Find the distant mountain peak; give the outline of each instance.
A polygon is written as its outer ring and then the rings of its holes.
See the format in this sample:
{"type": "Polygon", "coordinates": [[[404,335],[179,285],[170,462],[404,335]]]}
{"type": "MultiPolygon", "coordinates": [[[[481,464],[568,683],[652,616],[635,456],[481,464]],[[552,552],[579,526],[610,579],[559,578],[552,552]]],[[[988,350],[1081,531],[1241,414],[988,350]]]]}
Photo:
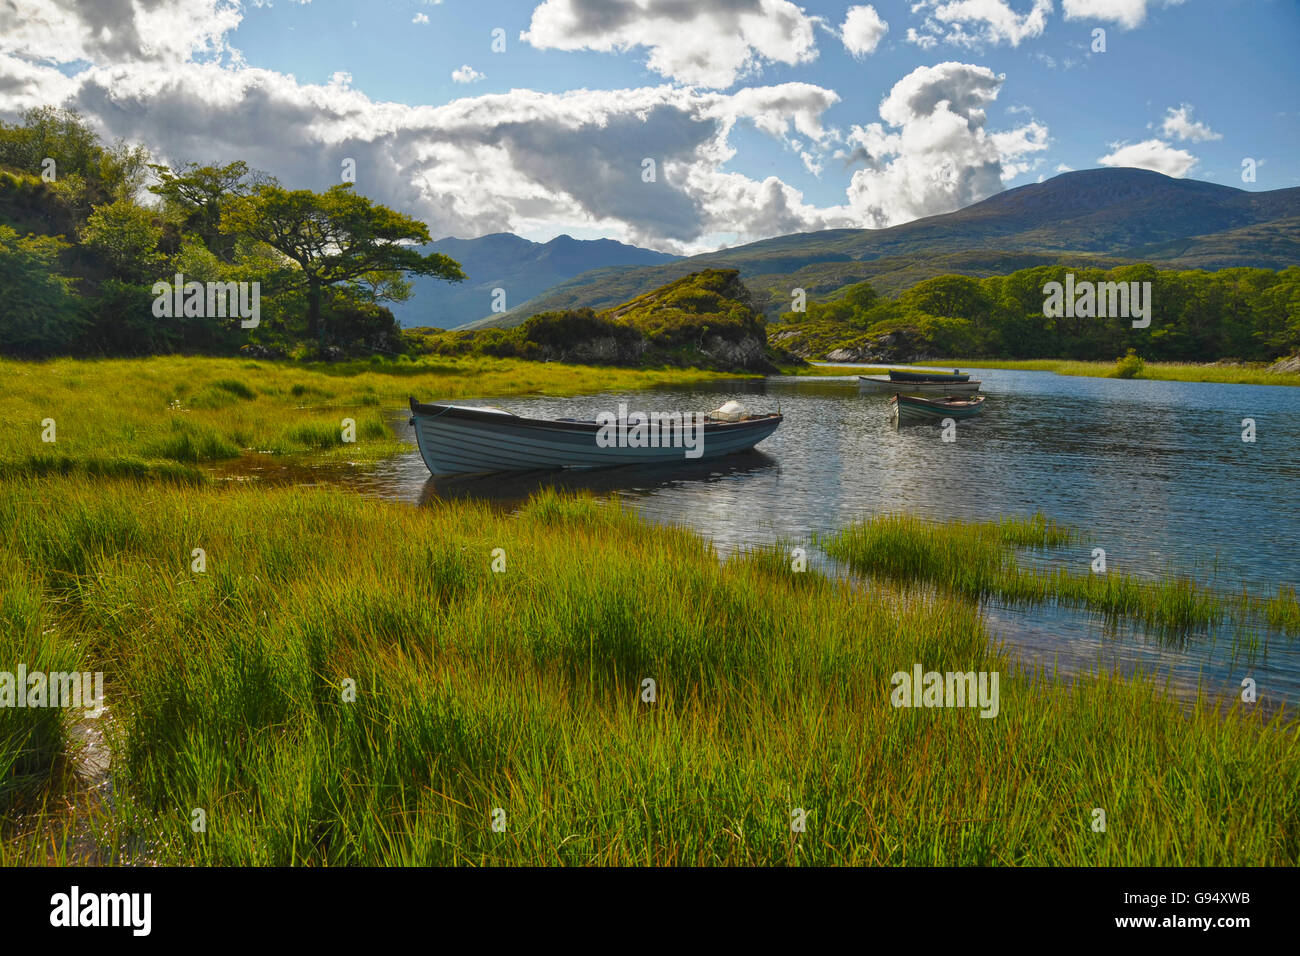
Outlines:
{"type": "Polygon", "coordinates": [[[618,266],[647,266],[672,262],[678,257],[607,239],[581,240],[564,233],[542,244],[504,231],[469,239],[446,237],[426,245],[422,251],[444,254],[459,262],[468,278],[457,285],[426,277],[413,277],[411,299],[390,306],[401,325],[455,328],[492,314],[496,289],[504,290],[508,307],[520,304],[558,284],[590,270],[618,266]]]}

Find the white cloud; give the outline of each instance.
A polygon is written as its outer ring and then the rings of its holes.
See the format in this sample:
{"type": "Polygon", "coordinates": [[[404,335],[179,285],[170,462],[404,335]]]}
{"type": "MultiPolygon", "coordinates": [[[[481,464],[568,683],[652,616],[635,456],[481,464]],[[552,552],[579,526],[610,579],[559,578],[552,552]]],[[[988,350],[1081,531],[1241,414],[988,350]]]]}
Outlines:
{"type": "Polygon", "coordinates": [[[544,0],[533,12],[529,29],[520,35],[523,40],[541,49],[623,51],[639,46],[649,49],[648,68],[677,82],[717,88],[728,88],[744,75],[758,72],[766,61],[793,64],[812,61],[817,54],[814,38],[815,19],[789,0],[544,0]]]}
{"type": "Polygon", "coordinates": [[[103,65],[138,62],[179,63],[196,56],[221,54],[226,48],[224,35],[238,25],[243,16],[238,5],[226,0],[101,0],[92,3],[74,0],[0,0],[0,9],[7,8],[0,37],[0,51],[33,60],[65,64],[83,60],[103,65]]]}
{"type": "Polygon", "coordinates": [[[1112,152],[1097,159],[1101,165],[1116,167],[1133,167],[1156,171],[1175,178],[1181,178],[1199,162],[1196,157],[1184,150],[1178,149],[1158,139],[1152,139],[1133,144],[1111,143],[1112,152]]]}
{"type": "Polygon", "coordinates": [[[1063,173],[1073,171],[1073,168],[1064,163],[1060,163],[1056,168],[1056,173],[1063,173]]]}
{"type": "Polygon", "coordinates": [[[469,84],[483,78],[484,75],[480,73],[467,64],[451,72],[451,77],[454,82],[462,84],[469,84]]]}
{"type": "MultiPolygon", "coordinates": [[[[1156,0],[1063,0],[1063,10],[1065,19],[1089,19],[1116,22],[1127,29],[1132,29],[1142,24],[1146,17],[1148,8],[1155,5],[1156,0]]],[[[1164,6],[1180,5],[1184,0],[1162,0],[1164,6]]]]}
{"type": "Polygon", "coordinates": [[[428,222],[433,236],[473,236],[499,231],[535,234],[585,230],[669,251],[696,252],[715,247],[709,238],[724,235],[743,242],[783,232],[857,225],[847,209],[816,209],[803,201],[800,191],[770,176],[760,181],[721,169],[736,154],[728,139],[736,123],[745,122],[783,142],[813,168],[834,136],[823,126],[822,113],[839,99],[833,91],[802,83],[744,89],[733,95],[667,86],[554,94],[526,90],[458,99],[441,106],[417,106],[371,100],[342,72],[323,85],[304,84],[287,75],[234,62],[92,66],[72,77],[10,57],[0,56],[0,113],[7,116],[32,103],[58,103],[79,109],[106,137],[148,144],[161,162],[226,162],[238,157],[298,188],[321,189],[338,182],[342,158],[355,158],[360,192],[428,222]],[[657,183],[642,182],[642,160],[656,159],[657,183]]]}
{"type": "Polygon", "coordinates": [[[941,40],[948,44],[969,48],[984,44],[995,45],[1005,43],[1015,47],[1025,40],[1041,36],[1045,29],[1048,15],[1053,9],[1052,0],[1032,0],[1032,5],[1021,14],[1016,11],[1009,0],[918,0],[911,7],[913,13],[926,15],[922,30],[908,29],[908,39],[927,50],[941,40]]]}
{"type": "Polygon", "coordinates": [[[907,41],[916,45],[924,50],[929,50],[937,46],[939,41],[936,37],[930,34],[921,34],[914,28],[908,28],[906,36],[907,41]]]}
{"type": "Polygon", "coordinates": [[[865,57],[873,52],[889,29],[888,25],[871,5],[849,7],[840,31],[840,35],[845,48],[856,57],[865,57]]]}
{"type": "Polygon", "coordinates": [[[428,16],[423,13],[417,13],[412,19],[412,24],[428,24],[430,21],[428,16]]]}
{"type": "Polygon", "coordinates": [[[1047,128],[1036,122],[992,134],[985,129],[986,107],[995,100],[1004,78],[981,66],[947,61],[932,67],[920,67],[898,81],[880,105],[881,122],[853,128],[848,140],[855,149],[852,155],[867,167],[856,171],[848,188],[849,206],[866,225],[881,227],[954,210],[1001,191],[1004,181],[1033,167],[1028,157],[1049,147],[1047,128]]]}
{"type": "MultiPolygon", "coordinates": [[[[107,138],[146,143],[163,163],[245,161],[297,188],[322,189],[339,182],[342,158],[356,159],[358,191],[427,222],[434,236],[475,236],[498,231],[535,235],[583,231],[674,252],[700,252],[714,247],[720,236],[740,243],[794,231],[890,224],[957,208],[998,191],[1007,178],[1033,168],[1047,141],[1047,129],[1036,122],[996,131],[986,129],[986,107],[995,100],[1003,78],[982,67],[951,62],[921,68],[900,79],[880,104],[880,121],[844,133],[825,124],[826,112],[840,100],[835,91],[800,81],[724,92],[668,85],[549,93],[519,89],[427,106],[374,100],[353,86],[350,75],[338,72],[325,84],[304,84],[288,74],[247,66],[219,32],[196,30],[187,59],[158,58],[142,47],[138,60],[120,61],[118,45],[105,46],[100,59],[70,76],[47,65],[68,54],[56,31],[26,31],[22,56],[0,51],[0,114],[9,118],[26,106],[49,102],[79,109],[107,138]],[[797,189],[773,175],[758,179],[725,168],[738,152],[731,142],[736,124],[752,124],[817,174],[832,150],[844,146],[866,165],[852,173],[842,205],[815,206],[797,189]],[[656,160],[657,182],[642,182],[642,161],[656,160]],[[214,48],[225,49],[221,62],[210,56],[214,48]]],[[[66,33],[106,44],[103,34],[67,21],[66,33]]],[[[175,9],[193,9],[194,0],[173,0],[175,9]]],[[[736,0],[732,7],[757,8],[757,0],[736,0]]],[[[164,0],[148,0],[159,15],[164,0]]]]}
{"type": "Polygon", "coordinates": [[[1193,109],[1190,104],[1185,103],[1176,109],[1169,107],[1160,129],[1164,135],[1183,141],[1199,142],[1222,139],[1222,134],[1213,131],[1206,123],[1192,120],[1191,116],[1193,109]]]}

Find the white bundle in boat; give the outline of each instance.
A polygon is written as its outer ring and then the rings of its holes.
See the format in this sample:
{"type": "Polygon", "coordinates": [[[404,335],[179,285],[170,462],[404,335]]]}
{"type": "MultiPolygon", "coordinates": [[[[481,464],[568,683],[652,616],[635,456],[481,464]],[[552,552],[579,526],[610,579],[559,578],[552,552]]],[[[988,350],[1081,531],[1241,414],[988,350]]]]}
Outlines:
{"type": "Polygon", "coordinates": [[[746,411],[743,405],[733,400],[726,403],[720,407],[708,413],[708,417],[715,420],[734,422],[738,421],[745,417],[746,411]]]}

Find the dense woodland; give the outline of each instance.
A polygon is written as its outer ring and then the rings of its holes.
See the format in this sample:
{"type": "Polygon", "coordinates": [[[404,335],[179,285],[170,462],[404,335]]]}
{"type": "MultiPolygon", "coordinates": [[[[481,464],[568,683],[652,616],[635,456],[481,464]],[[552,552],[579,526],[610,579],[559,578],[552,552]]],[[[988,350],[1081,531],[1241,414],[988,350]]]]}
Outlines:
{"type": "Polygon", "coordinates": [[[1300,266],[1279,270],[1232,268],[1215,272],[1159,270],[1150,265],[1131,265],[1105,270],[1045,265],[987,278],[947,275],[921,281],[894,299],[881,298],[867,282],[852,285],[827,303],[808,303],[805,312],[788,312],[769,331],[775,341],[805,356],[821,356],[838,349],[868,353],[892,350],[911,353],[891,357],[1056,358],[1109,361],[1131,349],[1148,360],[1202,362],[1229,358],[1247,361],[1268,361],[1300,351],[1300,266]],[[1069,272],[1075,282],[1150,282],[1150,326],[1136,329],[1129,318],[1044,316],[1045,288],[1052,282],[1064,283],[1069,272]]]}

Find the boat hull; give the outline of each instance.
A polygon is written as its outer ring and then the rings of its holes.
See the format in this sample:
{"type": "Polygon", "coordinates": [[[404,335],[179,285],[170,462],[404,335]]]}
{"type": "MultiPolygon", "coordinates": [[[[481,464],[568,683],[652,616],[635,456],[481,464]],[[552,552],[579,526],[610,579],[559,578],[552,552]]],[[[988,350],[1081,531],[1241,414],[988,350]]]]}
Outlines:
{"type": "Polygon", "coordinates": [[[735,422],[705,422],[698,455],[682,447],[602,447],[596,442],[601,426],[594,422],[527,419],[505,413],[455,406],[419,403],[411,399],[412,421],[420,453],[431,473],[438,476],[546,469],[606,467],[633,464],[659,464],[716,458],[749,449],[772,434],[783,420],[779,414],[755,417],[735,422]]]}
{"type": "Polygon", "coordinates": [[[917,372],[904,370],[890,369],[888,375],[891,381],[899,383],[918,383],[941,382],[947,383],[968,382],[970,378],[969,373],[958,373],[917,372]]]}
{"type": "Polygon", "coordinates": [[[972,394],[979,391],[982,383],[978,381],[958,382],[895,382],[883,376],[858,376],[859,385],[869,391],[897,394],[927,394],[943,396],[961,394],[972,394]]]}
{"type": "Polygon", "coordinates": [[[900,395],[890,399],[891,408],[900,423],[911,423],[940,421],[950,418],[956,420],[968,419],[980,413],[984,400],[982,396],[953,403],[900,395]]]}

